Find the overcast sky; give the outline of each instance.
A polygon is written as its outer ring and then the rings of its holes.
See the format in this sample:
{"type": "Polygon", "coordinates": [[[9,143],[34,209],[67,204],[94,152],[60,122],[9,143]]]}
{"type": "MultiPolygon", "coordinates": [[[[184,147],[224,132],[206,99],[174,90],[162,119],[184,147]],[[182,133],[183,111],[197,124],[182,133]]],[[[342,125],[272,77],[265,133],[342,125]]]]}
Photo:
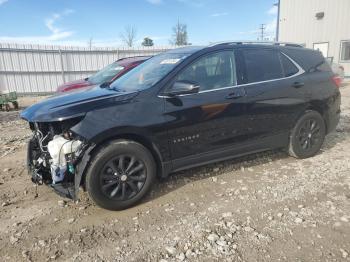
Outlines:
{"type": "Polygon", "coordinates": [[[275,33],[277,10],[273,5],[278,0],[144,0],[29,0],[0,0],[0,42],[26,42],[30,43],[74,45],[87,46],[90,38],[95,46],[121,46],[120,34],[128,24],[137,27],[138,46],[146,36],[153,39],[156,45],[169,45],[172,33],[172,27],[176,24],[178,19],[188,27],[189,42],[196,45],[206,44],[213,42],[228,40],[256,40],[260,34],[258,29],[261,23],[266,24],[266,34],[272,39],[275,33]]]}

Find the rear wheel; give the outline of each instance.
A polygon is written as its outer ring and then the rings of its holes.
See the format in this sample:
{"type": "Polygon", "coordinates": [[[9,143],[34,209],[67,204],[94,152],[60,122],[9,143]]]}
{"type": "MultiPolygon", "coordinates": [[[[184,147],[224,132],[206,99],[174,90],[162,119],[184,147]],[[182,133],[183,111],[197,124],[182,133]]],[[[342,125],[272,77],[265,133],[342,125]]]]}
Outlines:
{"type": "Polygon", "coordinates": [[[317,154],[321,147],[323,143],[325,136],[326,130],[324,121],[322,117],[318,112],[314,111],[307,111],[297,122],[291,133],[289,147],[289,154],[294,157],[299,158],[306,158],[311,157],[317,154]]]}
{"type": "Polygon", "coordinates": [[[86,179],[86,184],[87,190],[92,199],[101,207],[111,210],[121,210],[132,206],[142,199],[142,198],[150,189],[156,176],[156,169],[154,160],[151,154],[145,147],[138,143],[126,140],[116,140],[100,150],[94,158],[89,168],[86,179]]]}

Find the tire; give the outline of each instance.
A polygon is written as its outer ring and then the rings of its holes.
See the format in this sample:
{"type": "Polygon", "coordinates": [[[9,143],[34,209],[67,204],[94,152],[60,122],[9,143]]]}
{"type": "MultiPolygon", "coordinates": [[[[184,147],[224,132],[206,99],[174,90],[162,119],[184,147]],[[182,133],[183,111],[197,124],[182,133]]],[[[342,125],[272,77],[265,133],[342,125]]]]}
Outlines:
{"type": "Polygon", "coordinates": [[[17,101],[12,102],[13,105],[15,110],[18,110],[19,109],[19,105],[17,101]]]}
{"type": "Polygon", "coordinates": [[[295,126],[291,132],[289,146],[289,155],[293,156],[293,157],[302,159],[311,157],[317,154],[323,144],[326,132],[325,122],[321,115],[315,111],[308,111],[301,117],[300,117],[295,126]]]}
{"type": "Polygon", "coordinates": [[[88,169],[86,177],[86,188],[90,196],[96,204],[103,208],[110,210],[120,210],[128,208],[134,205],[143,198],[150,189],[154,182],[156,175],[156,166],[152,154],[143,146],[136,142],[128,140],[115,140],[99,150],[93,159],[88,169]]]}

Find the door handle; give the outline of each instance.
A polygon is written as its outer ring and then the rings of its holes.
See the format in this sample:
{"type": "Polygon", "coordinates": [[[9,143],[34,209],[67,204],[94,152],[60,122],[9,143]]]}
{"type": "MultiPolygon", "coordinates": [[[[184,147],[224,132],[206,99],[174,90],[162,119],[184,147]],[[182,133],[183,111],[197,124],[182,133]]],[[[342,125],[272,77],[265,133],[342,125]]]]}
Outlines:
{"type": "Polygon", "coordinates": [[[299,88],[304,86],[305,84],[302,82],[295,82],[291,85],[295,88],[299,88]]]}
{"type": "Polygon", "coordinates": [[[236,90],[236,91],[231,93],[226,96],[226,99],[236,99],[244,96],[244,92],[241,90],[236,90]]]}

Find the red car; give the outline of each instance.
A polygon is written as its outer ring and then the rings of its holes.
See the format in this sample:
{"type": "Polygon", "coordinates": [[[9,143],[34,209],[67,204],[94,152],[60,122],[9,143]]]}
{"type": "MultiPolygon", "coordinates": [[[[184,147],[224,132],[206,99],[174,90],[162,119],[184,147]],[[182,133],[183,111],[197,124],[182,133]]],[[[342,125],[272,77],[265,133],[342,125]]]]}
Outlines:
{"type": "Polygon", "coordinates": [[[66,83],[61,85],[57,88],[57,92],[61,93],[62,92],[67,92],[73,90],[85,88],[95,85],[99,85],[104,83],[108,83],[112,82],[132,69],[145,61],[151,57],[145,56],[138,56],[136,57],[123,58],[116,61],[102,69],[93,75],[87,78],[66,83]]]}

